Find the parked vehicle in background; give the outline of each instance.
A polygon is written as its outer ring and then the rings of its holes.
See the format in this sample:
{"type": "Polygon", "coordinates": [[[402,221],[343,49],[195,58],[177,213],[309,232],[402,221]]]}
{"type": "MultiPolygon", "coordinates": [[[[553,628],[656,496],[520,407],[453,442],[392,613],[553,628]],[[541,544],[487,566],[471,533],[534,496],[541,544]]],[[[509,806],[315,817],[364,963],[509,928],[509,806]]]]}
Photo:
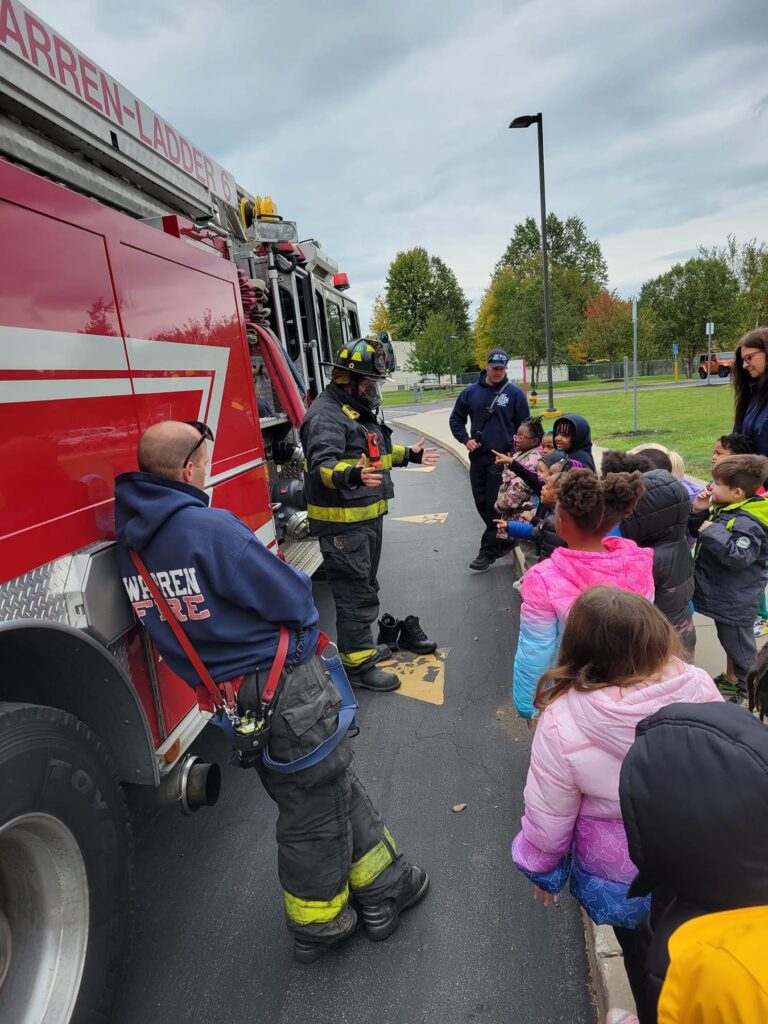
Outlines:
{"type": "Polygon", "coordinates": [[[700,354],[698,358],[698,372],[701,379],[705,379],[709,375],[717,374],[718,377],[724,378],[730,375],[735,358],[735,351],[724,351],[713,353],[708,366],[707,353],[700,354]]]}

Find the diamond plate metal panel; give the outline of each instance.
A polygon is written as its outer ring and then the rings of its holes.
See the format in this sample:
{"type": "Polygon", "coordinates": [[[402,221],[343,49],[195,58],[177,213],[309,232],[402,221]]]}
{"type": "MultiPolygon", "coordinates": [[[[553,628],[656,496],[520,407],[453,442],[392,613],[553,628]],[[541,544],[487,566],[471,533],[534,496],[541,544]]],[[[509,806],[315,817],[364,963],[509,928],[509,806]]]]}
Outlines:
{"type": "Polygon", "coordinates": [[[68,625],[69,620],[65,595],[65,586],[74,556],[69,555],[48,563],[0,586],[0,620],[41,619],[68,625]]]}

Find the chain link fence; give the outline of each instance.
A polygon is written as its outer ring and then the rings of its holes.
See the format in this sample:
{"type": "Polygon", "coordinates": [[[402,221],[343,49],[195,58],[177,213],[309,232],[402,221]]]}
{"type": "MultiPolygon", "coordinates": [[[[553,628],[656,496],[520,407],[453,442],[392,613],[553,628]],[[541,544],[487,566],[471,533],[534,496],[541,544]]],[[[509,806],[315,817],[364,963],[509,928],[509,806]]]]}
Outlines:
{"type": "MultiPolygon", "coordinates": [[[[568,381],[613,380],[623,380],[625,371],[623,360],[619,362],[599,362],[568,366],[568,381]]],[[[638,360],[638,376],[652,376],[669,375],[674,372],[673,360],[663,359],[654,360],[638,360]]],[[[629,376],[633,375],[633,366],[631,358],[629,364],[629,376]]]]}
{"type": "MultiPolygon", "coordinates": [[[[553,366],[553,381],[587,382],[592,381],[616,381],[624,379],[625,368],[623,360],[569,365],[560,364],[553,366]]],[[[674,371],[674,364],[672,359],[638,359],[638,376],[646,377],[668,375],[672,375],[674,371]]],[[[456,375],[455,379],[457,384],[463,386],[477,381],[478,370],[456,375]]],[[[542,365],[539,369],[537,388],[546,387],[546,367],[542,365]]],[[[685,367],[682,359],[678,365],[679,373],[684,377],[685,367]]],[[[630,381],[634,370],[630,358],[628,369],[630,381]]],[[[528,386],[531,387],[531,373],[528,369],[528,386]]]]}

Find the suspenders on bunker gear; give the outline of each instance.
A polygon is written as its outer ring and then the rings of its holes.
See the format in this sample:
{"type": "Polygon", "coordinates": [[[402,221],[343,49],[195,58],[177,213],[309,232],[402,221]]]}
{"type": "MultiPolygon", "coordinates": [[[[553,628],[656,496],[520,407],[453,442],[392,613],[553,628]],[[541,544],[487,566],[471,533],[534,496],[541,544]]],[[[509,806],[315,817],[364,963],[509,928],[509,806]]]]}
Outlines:
{"type": "MultiPolygon", "coordinates": [[[[329,646],[335,648],[326,634],[320,633],[315,653],[323,659],[326,668],[341,697],[336,731],[309,753],[291,762],[277,762],[270,757],[268,749],[271,721],[280,692],[289,644],[289,630],[280,625],[277,650],[256,710],[247,709],[241,715],[237,702],[237,690],[244,677],[216,684],[138,553],[131,548],[130,555],[134,565],[144,581],[160,614],[164,617],[205,688],[214,706],[223,710],[232,728],[234,745],[241,763],[251,765],[260,757],[267,768],[278,773],[293,773],[316,765],[335,749],[350,729],[356,728],[355,715],[357,704],[337,651],[326,658],[323,653],[329,646]]],[[[296,652],[301,653],[303,642],[301,637],[296,652]]]]}

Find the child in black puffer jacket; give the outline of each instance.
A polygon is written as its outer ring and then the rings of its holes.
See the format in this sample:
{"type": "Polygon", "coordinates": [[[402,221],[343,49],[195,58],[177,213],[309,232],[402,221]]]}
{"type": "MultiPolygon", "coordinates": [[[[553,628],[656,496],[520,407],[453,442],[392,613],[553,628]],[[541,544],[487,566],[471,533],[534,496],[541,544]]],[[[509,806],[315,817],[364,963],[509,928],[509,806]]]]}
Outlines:
{"type": "Polygon", "coordinates": [[[645,455],[606,450],[602,457],[601,474],[640,471],[644,474],[645,489],[634,512],[620,523],[620,535],[633,540],[641,547],[653,548],[653,569],[655,589],[654,603],[666,617],[680,638],[688,660],[693,661],[696,639],[691,607],[694,585],[694,564],[688,542],[688,526],[690,506],[687,488],[670,473],[671,463],[666,455],[658,453],[666,462],[665,468],[657,468],[645,455]]]}

